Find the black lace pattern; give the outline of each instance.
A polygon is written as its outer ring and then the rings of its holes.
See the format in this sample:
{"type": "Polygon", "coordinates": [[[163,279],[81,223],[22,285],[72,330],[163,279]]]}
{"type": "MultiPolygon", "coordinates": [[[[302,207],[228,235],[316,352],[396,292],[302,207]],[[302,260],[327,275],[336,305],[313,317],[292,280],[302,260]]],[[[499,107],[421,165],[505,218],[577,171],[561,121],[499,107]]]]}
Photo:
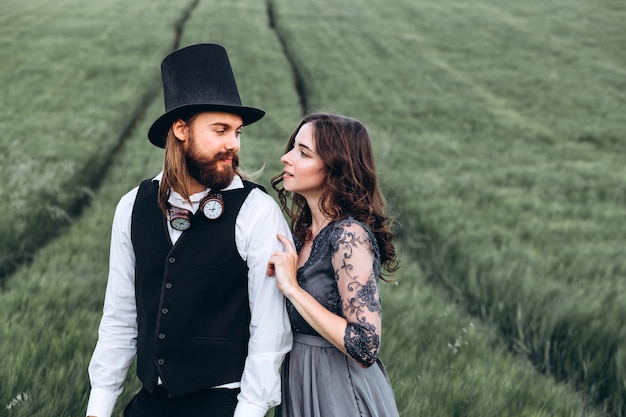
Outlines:
{"type": "MultiPolygon", "coordinates": [[[[348,322],[344,337],[344,343],[347,353],[363,366],[369,366],[376,362],[380,343],[381,315],[381,303],[378,287],[380,264],[378,247],[374,236],[368,226],[349,218],[330,223],[314,239],[309,258],[302,267],[298,269],[297,278],[300,286],[308,292],[322,305],[330,311],[345,318],[348,322]]],[[[309,334],[319,335],[298,313],[292,304],[287,299],[287,308],[294,331],[309,334]]],[[[302,242],[295,242],[298,252],[302,246],[302,242]]]]}
{"type": "Polygon", "coordinates": [[[352,220],[348,219],[335,228],[332,250],[332,260],[335,278],[342,301],[343,316],[349,321],[344,336],[344,342],[347,353],[363,366],[370,366],[377,360],[380,341],[381,302],[378,290],[378,274],[380,270],[380,265],[376,240],[368,228],[352,220]]]}

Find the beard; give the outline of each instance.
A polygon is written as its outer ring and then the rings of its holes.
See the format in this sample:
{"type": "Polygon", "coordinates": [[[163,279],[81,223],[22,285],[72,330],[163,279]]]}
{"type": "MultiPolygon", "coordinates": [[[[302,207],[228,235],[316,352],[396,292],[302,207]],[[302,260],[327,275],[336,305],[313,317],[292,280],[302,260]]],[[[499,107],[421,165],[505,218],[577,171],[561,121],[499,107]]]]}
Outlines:
{"type": "Polygon", "coordinates": [[[200,155],[192,138],[190,138],[190,146],[184,155],[186,163],[190,176],[204,186],[213,190],[220,190],[228,186],[232,181],[236,173],[239,162],[237,153],[233,151],[225,152],[217,152],[213,157],[208,157],[200,155]],[[219,162],[224,159],[232,159],[232,165],[221,163],[219,162]]]}

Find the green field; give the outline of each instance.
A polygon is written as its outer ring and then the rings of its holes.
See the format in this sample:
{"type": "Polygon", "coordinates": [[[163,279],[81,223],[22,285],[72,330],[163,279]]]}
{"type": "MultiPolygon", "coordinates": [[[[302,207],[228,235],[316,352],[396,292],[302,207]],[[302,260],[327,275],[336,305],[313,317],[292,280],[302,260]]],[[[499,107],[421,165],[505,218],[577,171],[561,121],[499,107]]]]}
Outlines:
{"type": "MultiPolygon", "coordinates": [[[[160,59],[176,47],[199,42],[220,42],[228,49],[244,103],[267,110],[266,119],[245,129],[240,158],[249,172],[265,166],[260,182],[266,185],[280,167],[278,159],[292,129],[305,111],[328,110],[356,117],[367,123],[373,136],[379,171],[392,211],[398,214],[398,243],[403,264],[397,284],[383,285],[384,326],[381,356],[389,371],[401,416],[626,416],[626,135],[626,3],[620,0],[539,2],[434,0],[346,1],[317,0],[215,1],[104,0],[94,4],[73,0],[19,2],[6,0],[0,20],[0,208],[7,216],[0,229],[0,416],[83,416],[89,390],[87,364],[96,341],[106,281],[110,224],[117,199],[141,180],[160,171],[162,152],[146,141],[147,128],[163,110],[159,73],[160,59]]],[[[138,386],[132,372],[115,412],[119,412],[138,386]]]]}

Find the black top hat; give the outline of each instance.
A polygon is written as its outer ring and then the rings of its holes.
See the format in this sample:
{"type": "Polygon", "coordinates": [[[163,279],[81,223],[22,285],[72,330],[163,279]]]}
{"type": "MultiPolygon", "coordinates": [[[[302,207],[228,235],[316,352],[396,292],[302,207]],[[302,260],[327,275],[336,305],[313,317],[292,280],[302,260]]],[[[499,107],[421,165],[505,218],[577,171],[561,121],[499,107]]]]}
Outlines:
{"type": "Polygon", "coordinates": [[[236,114],[242,117],[245,126],[257,121],[263,117],[265,112],[256,108],[242,106],[233,72],[226,51],[222,46],[215,44],[197,44],[180,49],[167,56],[161,63],[161,69],[164,99],[166,113],[159,117],[149,129],[148,136],[150,142],[159,147],[164,148],[167,133],[172,123],[180,117],[201,111],[218,111],[236,114]]]}

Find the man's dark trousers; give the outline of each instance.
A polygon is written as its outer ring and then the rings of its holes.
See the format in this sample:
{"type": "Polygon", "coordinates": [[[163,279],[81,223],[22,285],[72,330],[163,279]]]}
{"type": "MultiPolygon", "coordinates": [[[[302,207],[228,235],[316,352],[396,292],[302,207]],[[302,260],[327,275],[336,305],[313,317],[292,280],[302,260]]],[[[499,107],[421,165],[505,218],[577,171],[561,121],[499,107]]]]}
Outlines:
{"type": "Polygon", "coordinates": [[[140,391],[126,407],[124,411],[124,417],[196,417],[200,416],[223,417],[232,417],[237,403],[237,396],[240,390],[238,389],[208,389],[181,397],[173,398],[169,398],[164,388],[158,386],[151,394],[144,387],[140,391]]]}

